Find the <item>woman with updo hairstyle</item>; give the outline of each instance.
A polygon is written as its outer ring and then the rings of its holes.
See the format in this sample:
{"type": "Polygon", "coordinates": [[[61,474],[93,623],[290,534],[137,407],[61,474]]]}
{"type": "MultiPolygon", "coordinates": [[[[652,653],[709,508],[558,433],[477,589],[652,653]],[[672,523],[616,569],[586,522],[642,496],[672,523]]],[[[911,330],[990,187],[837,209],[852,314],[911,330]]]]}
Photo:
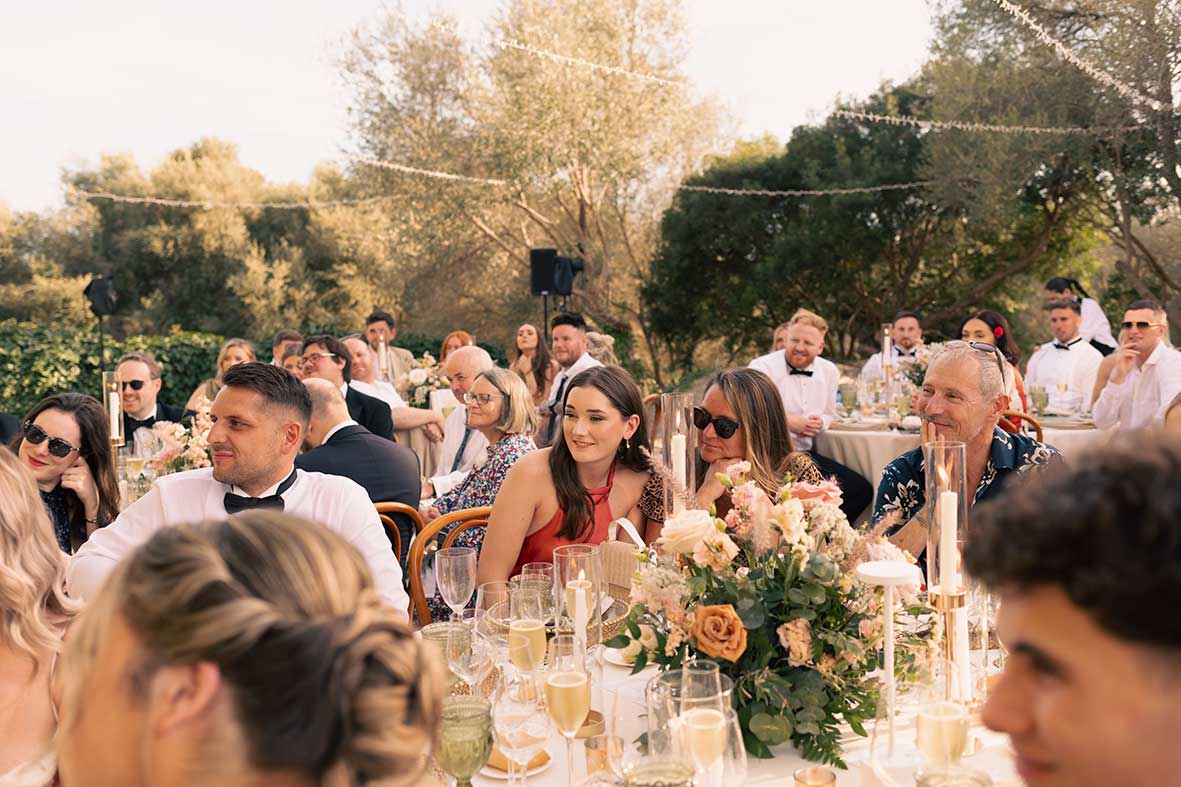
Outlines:
{"type": "Polygon", "coordinates": [[[222,386],[222,376],[226,370],[237,364],[257,361],[257,356],[253,344],[245,339],[231,338],[220,347],[215,367],[215,376],[205,380],[196,388],[189,398],[185,406],[187,410],[195,411],[201,408],[203,401],[206,407],[213,401],[222,386]]]}
{"type": "Polygon", "coordinates": [[[699,485],[696,496],[697,507],[706,510],[715,504],[718,516],[724,516],[730,509],[730,497],[716,477],[735,463],[745,461],[750,463],[750,476],[771,498],[775,497],[789,474],[797,482],[821,483],[824,479],[812,458],[805,452],[794,451],[782,401],[775,383],[764,373],[751,367],[722,370],[709,378],[701,404],[694,408],[694,420],[697,431],[698,454],[697,477],[699,485]]]}
{"type": "MultiPolygon", "coordinates": [[[[1028,413],[1029,409],[1023,381],[1018,368],[1021,358],[1021,352],[1011,332],[1008,322],[1004,316],[993,310],[980,310],[970,315],[962,324],[960,330],[960,338],[965,341],[989,344],[998,348],[1007,361],[1009,368],[1006,378],[1009,382],[1006,393],[1009,397],[1009,409],[1028,413]]],[[[1015,426],[1003,418],[1000,425],[1008,431],[1015,431],[1015,426]]]]}
{"type": "Polygon", "coordinates": [[[122,561],[83,613],[67,647],[58,756],[63,783],[72,787],[132,787],[204,785],[307,785],[317,787],[398,787],[433,783],[429,765],[445,691],[443,669],[399,612],[381,602],[363,557],[339,536],[318,524],[275,512],[253,510],[221,522],[164,527],[122,561]]]}
{"type": "Polygon", "coordinates": [[[15,455],[0,448],[0,699],[0,785],[18,787],[45,787],[55,782],[56,764],[53,742],[57,727],[57,710],[53,696],[54,674],[65,628],[75,613],[76,605],[64,595],[66,559],[54,540],[53,532],[32,475],[15,455]]]}

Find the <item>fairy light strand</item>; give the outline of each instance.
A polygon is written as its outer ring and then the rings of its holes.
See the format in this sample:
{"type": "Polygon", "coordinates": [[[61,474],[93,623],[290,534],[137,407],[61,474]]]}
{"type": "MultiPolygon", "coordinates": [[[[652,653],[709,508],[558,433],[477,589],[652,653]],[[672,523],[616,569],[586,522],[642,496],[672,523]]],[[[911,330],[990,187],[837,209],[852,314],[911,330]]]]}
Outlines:
{"type": "Polygon", "coordinates": [[[821,196],[863,194],[899,190],[917,189],[929,185],[931,181],[921,181],[912,183],[892,184],[886,184],[877,186],[855,187],[819,190],[775,190],[753,189],[737,189],[705,186],[683,185],[678,188],[683,191],[689,191],[740,196],[781,197],[821,196]]]}
{"type": "Polygon", "coordinates": [[[102,200],[120,203],[157,205],[167,207],[214,209],[226,208],[231,209],[250,209],[309,210],[348,206],[353,206],[391,199],[389,196],[377,196],[364,198],[320,201],[280,202],[259,202],[251,201],[235,202],[212,200],[192,200],[147,196],[120,195],[108,192],[94,192],[75,188],[72,193],[89,200],[102,200]]]}
{"type": "Polygon", "coordinates": [[[677,87],[685,87],[687,83],[681,80],[673,80],[649,74],[632,71],[619,67],[606,65],[563,55],[531,46],[512,39],[506,39],[497,43],[502,48],[510,48],[525,52],[552,61],[569,65],[575,65],[603,73],[629,77],[677,87]]]}
{"type": "Polygon", "coordinates": [[[1167,107],[1161,102],[1144,95],[1132,87],[1116,79],[1093,65],[1076,54],[1067,46],[1052,36],[1025,11],[1008,0],[992,0],[1000,7],[1016,19],[1031,29],[1042,42],[1056,50],[1064,59],[1097,81],[1113,89],[1126,98],[1140,104],[1146,105],[1159,112],[1167,107]]]}
{"type": "Polygon", "coordinates": [[[418,168],[382,160],[354,156],[350,157],[353,161],[370,166],[394,171],[402,173],[458,182],[464,182],[482,185],[501,186],[509,185],[507,181],[499,179],[484,178],[461,175],[445,172],[418,168]]]}
{"type": "Polygon", "coordinates": [[[832,114],[837,117],[854,120],[900,126],[909,126],[926,130],[947,130],[1024,135],[1070,135],[1087,136],[1106,135],[1138,130],[1145,127],[1139,126],[1107,127],[1048,127],[1012,126],[959,121],[940,121],[926,120],[904,115],[891,116],[848,110],[835,110],[832,114]]]}

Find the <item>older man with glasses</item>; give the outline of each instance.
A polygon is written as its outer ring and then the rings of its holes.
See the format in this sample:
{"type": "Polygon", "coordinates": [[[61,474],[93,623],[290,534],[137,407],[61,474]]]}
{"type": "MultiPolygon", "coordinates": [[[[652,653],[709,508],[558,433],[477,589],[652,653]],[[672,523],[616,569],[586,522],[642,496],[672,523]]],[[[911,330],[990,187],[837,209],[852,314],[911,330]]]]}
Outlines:
{"type": "MultiPolygon", "coordinates": [[[[1007,434],[996,425],[1010,404],[1006,392],[1006,366],[997,348],[985,343],[953,341],[931,359],[917,401],[917,413],[923,421],[921,443],[940,440],[966,443],[967,487],[975,490],[972,504],[996,496],[1012,478],[1062,459],[1057,449],[1020,434],[1007,434]]],[[[895,544],[918,557],[926,548],[925,516],[915,516],[927,506],[924,460],[921,446],[895,459],[884,469],[874,508],[873,520],[876,524],[888,516],[897,519],[888,532],[895,544]]]]}
{"type": "Polygon", "coordinates": [[[1096,426],[1102,429],[1130,430],[1161,425],[1169,406],[1181,391],[1181,355],[1164,343],[1167,327],[1164,309],[1156,301],[1140,300],[1131,304],[1126,311],[1121,326],[1121,346],[1114,354],[1118,359],[1093,408],[1096,426]]]}

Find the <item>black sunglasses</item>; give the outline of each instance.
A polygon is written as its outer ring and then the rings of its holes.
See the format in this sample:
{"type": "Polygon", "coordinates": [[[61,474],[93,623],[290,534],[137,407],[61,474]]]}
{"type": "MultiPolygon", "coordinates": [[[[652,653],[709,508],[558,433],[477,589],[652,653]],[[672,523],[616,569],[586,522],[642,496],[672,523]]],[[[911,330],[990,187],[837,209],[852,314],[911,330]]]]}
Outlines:
{"type": "Polygon", "coordinates": [[[698,430],[703,431],[712,423],[716,433],[721,439],[729,439],[740,427],[739,423],[731,419],[721,416],[714,417],[704,409],[700,407],[693,407],[693,421],[698,430]]]}
{"type": "Polygon", "coordinates": [[[1003,382],[1007,383],[1005,375],[1005,359],[999,348],[995,345],[983,342],[970,341],[966,343],[973,349],[979,351],[988,353],[995,358],[1003,382]]]}
{"type": "Polygon", "coordinates": [[[23,438],[33,445],[39,445],[48,438],[48,447],[49,453],[58,458],[65,458],[71,453],[79,450],[64,440],[56,437],[50,438],[42,428],[31,422],[25,421],[23,428],[23,438]]]}
{"type": "Polygon", "coordinates": [[[125,390],[129,387],[135,391],[141,390],[147,382],[143,380],[129,380],[127,381],[122,381],[122,389],[125,390]]]}

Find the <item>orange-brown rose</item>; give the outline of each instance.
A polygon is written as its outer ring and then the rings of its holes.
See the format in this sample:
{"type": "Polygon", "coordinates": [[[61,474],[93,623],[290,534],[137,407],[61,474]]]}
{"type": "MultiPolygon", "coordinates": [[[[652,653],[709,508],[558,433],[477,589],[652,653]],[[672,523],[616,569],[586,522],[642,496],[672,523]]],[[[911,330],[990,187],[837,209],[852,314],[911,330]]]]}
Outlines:
{"type": "Polygon", "coordinates": [[[732,604],[701,606],[696,607],[692,634],[700,651],[709,656],[736,662],[743,654],[747,646],[747,632],[732,604]]]}

